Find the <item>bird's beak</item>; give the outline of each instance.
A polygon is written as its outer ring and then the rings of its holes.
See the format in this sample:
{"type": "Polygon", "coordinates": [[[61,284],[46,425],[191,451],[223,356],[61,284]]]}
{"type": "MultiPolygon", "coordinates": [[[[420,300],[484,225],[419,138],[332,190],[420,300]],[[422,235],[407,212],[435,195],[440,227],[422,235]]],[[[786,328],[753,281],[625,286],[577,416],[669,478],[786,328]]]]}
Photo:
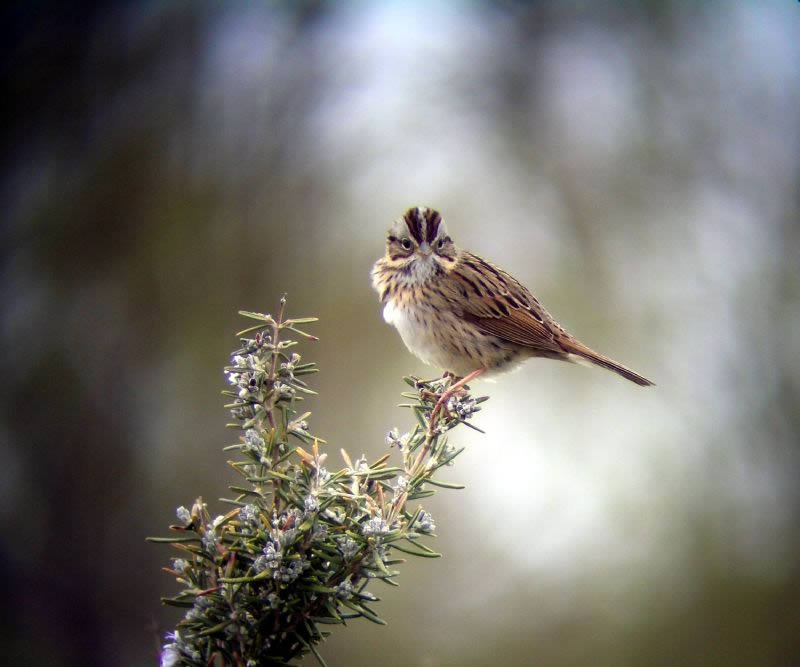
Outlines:
{"type": "Polygon", "coordinates": [[[427,243],[429,242],[424,242],[419,246],[419,250],[422,255],[427,256],[431,255],[432,251],[431,246],[427,243]]]}

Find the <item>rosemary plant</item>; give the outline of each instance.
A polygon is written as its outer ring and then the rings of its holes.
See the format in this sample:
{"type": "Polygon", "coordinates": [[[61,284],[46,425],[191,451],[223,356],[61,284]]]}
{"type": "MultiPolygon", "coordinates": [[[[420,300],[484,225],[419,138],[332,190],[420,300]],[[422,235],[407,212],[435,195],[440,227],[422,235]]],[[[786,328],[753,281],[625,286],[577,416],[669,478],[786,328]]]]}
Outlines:
{"type": "Polygon", "coordinates": [[[161,665],[283,665],[310,652],[324,665],[317,646],[330,632],[323,628],[361,617],[378,624],[386,624],[372,608],[379,599],[365,588],[376,579],[396,587],[398,553],[430,558],[440,556],[421,541],[434,535],[434,520],[422,507],[410,508],[410,502],[434,494],[432,487],[462,488],[433,478],[435,473],[462,452],[447,443],[446,433],[478,411],[483,398],[471,398],[465,390],[450,399],[446,409],[434,411],[437,399],[453,380],[449,377],[428,381],[405,377],[412,390],[404,394],[417,423],[403,436],[394,428],[386,437],[387,445],[399,451],[399,462],[393,465],[391,451],[371,462],[362,456],[354,461],[344,449],[340,450],[345,468],[329,472],[321,447],[325,441],[309,433],[308,412],[300,413],[297,406],[311,392],[303,378],[317,371],[313,363],[302,363],[291,336],[317,340],[300,328],[316,318],[284,319],[285,297],[275,317],[247,311],[240,314],[258,323],[238,334],[242,343],[225,369],[231,389],[225,392],[234,422],[227,426],[240,430],[239,442],[224,448],[238,455],[229,464],[243,480],[230,488],[236,497],[220,500],[233,509],[213,519],[202,498],[177,510],[179,524],[170,526],[176,536],[149,540],[169,543],[180,552],[166,571],[177,578],[181,591],[162,602],[187,609],[161,653],[161,665]]]}

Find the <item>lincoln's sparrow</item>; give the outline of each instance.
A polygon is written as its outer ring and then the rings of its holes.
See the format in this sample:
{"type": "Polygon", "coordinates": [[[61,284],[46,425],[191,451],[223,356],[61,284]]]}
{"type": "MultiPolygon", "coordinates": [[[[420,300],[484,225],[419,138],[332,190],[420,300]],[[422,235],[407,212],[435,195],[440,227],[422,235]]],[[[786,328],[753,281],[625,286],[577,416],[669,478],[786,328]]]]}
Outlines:
{"type": "Polygon", "coordinates": [[[565,331],[528,290],[509,274],[471,253],[455,246],[439,213],[429,208],[416,207],[408,210],[389,230],[385,256],[376,262],[372,271],[372,282],[384,306],[384,319],[396,327],[408,349],[422,360],[463,378],[448,390],[448,395],[479,375],[509,369],[529,357],[543,357],[567,361],[588,362],[613,371],[640,386],[653,385],[651,381],[614,361],[593,351],[565,331]]]}

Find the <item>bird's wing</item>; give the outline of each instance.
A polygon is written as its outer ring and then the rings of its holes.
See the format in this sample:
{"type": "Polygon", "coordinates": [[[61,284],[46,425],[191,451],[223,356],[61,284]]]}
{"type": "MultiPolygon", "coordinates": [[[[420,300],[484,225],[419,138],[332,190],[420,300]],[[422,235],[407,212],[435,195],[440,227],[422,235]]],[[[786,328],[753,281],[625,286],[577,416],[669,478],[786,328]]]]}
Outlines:
{"type": "Polygon", "coordinates": [[[447,287],[455,298],[450,301],[463,309],[462,316],[484,332],[513,343],[545,352],[564,353],[558,339],[568,335],[555,322],[534,296],[512,276],[469,252],[462,251],[459,264],[450,272],[447,287]]]}

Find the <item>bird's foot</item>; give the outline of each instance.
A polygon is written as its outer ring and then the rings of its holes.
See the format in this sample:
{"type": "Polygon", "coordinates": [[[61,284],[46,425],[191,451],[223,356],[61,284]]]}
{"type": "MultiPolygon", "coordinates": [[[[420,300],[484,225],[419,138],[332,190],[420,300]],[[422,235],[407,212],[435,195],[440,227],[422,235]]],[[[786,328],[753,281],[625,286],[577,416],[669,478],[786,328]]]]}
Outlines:
{"type": "MultiPolygon", "coordinates": [[[[438,413],[442,410],[447,411],[447,404],[452,396],[464,391],[468,388],[468,382],[470,382],[484,373],[486,369],[480,368],[470,373],[466,376],[458,380],[440,395],[434,408],[431,414],[430,423],[433,424],[438,413]]],[[[451,373],[448,373],[454,380],[456,376],[451,373]]]]}

